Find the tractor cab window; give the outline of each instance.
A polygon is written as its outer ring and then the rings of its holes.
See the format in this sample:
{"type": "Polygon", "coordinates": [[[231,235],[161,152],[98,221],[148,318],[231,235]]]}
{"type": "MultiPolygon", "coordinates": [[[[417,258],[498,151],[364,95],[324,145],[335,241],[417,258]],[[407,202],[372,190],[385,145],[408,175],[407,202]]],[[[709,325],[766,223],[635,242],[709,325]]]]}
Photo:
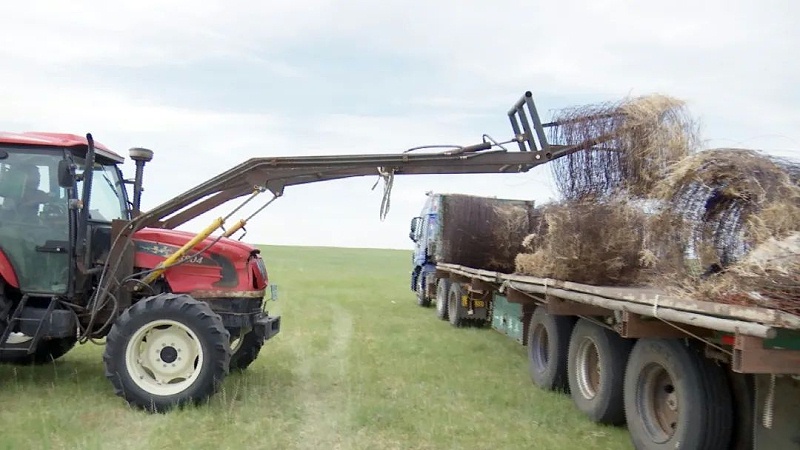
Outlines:
{"type": "Polygon", "coordinates": [[[47,208],[52,209],[54,203],[59,206],[63,205],[66,197],[65,191],[57,185],[56,174],[58,158],[51,156],[28,155],[12,153],[8,157],[0,162],[0,217],[10,220],[32,221],[47,213],[47,208]]]}
{"type": "Polygon", "coordinates": [[[69,237],[68,206],[66,190],[58,186],[57,175],[58,162],[63,159],[63,151],[23,148],[9,148],[7,157],[0,159],[0,249],[10,261],[23,292],[60,293],[66,292],[69,262],[66,251],[69,237]]]}
{"type": "MultiPolygon", "coordinates": [[[[116,219],[128,219],[128,215],[123,182],[115,165],[104,165],[97,163],[94,168],[89,209],[90,220],[101,222],[110,222],[116,219]]],[[[84,163],[82,159],[75,158],[75,161],[78,166],[77,173],[82,173],[84,163]]],[[[82,182],[78,182],[77,195],[80,197],[83,187],[82,182]]]]}

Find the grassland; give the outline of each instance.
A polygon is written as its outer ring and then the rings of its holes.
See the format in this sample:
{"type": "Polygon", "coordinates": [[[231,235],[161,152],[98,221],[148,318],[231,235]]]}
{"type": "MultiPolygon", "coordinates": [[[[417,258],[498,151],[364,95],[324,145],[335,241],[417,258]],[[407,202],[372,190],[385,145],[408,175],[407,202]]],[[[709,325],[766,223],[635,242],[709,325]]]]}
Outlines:
{"type": "Polygon", "coordinates": [[[265,346],[261,356],[247,372],[228,377],[222,392],[206,405],[157,416],[130,409],[113,392],[103,375],[101,347],[91,344],[81,346],[53,364],[37,368],[0,366],[0,448],[71,449],[266,448],[295,449],[631,449],[625,429],[596,426],[579,414],[566,396],[535,389],[527,377],[524,347],[490,329],[456,329],[434,317],[432,310],[419,308],[407,286],[410,253],[399,251],[315,248],[263,247],[272,282],[279,286],[280,297],[269,309],[282,315],[282,332],[265,346]]]}

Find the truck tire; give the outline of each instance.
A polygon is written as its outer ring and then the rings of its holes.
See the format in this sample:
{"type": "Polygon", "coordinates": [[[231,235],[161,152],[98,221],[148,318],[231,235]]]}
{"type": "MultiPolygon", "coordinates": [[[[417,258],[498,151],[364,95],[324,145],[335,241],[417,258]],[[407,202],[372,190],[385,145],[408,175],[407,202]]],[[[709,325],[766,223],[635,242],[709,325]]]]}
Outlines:
{"type": "Polygon", "coordinates": [[[723,370],[677,339],[639,339],[631,352],[626,369],[624,389],[624,399],[628,431],[636,449],[660,449],[691,448],[712,450],[729,448],[733,423],[731,393],[726,376],[723,370]]]}
{"type": "Polygon", "coordinates": [[[157,295],[140,301],[127,309],[117,318],[108,335],[104,355],[105,373],[115,389],[115,394],[123,398],[131,405],[152,412],[164,412],[172,408],[204,401],[216,393],[228,373],[231,355],[229,332],[224,328],[221,317],[212,311],[208,305],[187,295],[166,293],[157,295]]]}
{"type": "Polygon", "coordinates": [[[527,343],[529,362],[529,370],[532,381],[539,387],[548,390],[569,392],[569,387],[567,372],[567,365],[570,337],[575,320],[572,316],[556,316],[548,314],[543,307],[538,307],[531,316],[528,331],[527,343]]]}
{"type": "Polygon", "coordinates": [[[570,393],[576,407],[596,423],[615,425],[622,425],[625,421],[625,415],[623,394],[625,367],[633,344],[631,340],[620,337],[617,333],[580,318],[572,331],[568,354],[568,377],[570,393]]]}
{"type": "Polygon", "coordinates": [[[442,278],[438,280],[437,286],[436,307],[436,314],[439,319],[444,320],[448,320],[448,296],[451,284],[449,278],[442,278]]]}
{"type": "Polygon", "coordinates": [[[465,318],[463,317],[463,308],[460,304],[463,293],[463,286],[458,282],[451,282],[450,288],[448,293],[447,312],[448,320],[452,326],[459,327],[465,324],[465,318]]]}
{"type": "Polygon", "coordinates": [[[730,383],[734,406],[733,408],[734,422],[731,450],[752,450],[754,443],[755,398],[754,382],[752,374],[742,374],[727,370],[730,383]]]}
{"type": "MultiPolygon", "coordinates": [[[[48,339],[41,339],[33,353],[29,354],[21,350],[7,350],[0,352],[0,363],[7,363],[19,365],[37,365],[48,364],[63,356],[71,350],[77,344],[77,336],[73,337],[69,337],[48,339]]],[[[30,341],[26,341],[18,344],[13,344],[6,343],[3,347],[14,348],[27,349],[30,341]]]]}
{"type": "Polygon", "coordinates": [[[415,287],[417,299],[417,304],[422,307],[429,307],[431,303],[431,298],[427,297],[427,293],[425,287],[424,278],[424,274],[421,270],[416,279],[415,287]]]}
{"type": "Polygon", "coordinates": [[[245,333],[241,336],[231,333],[231,348],[230,371],[243,371],[248,367],[256,360],[261,349],[264,344],[263,340],[259,339],[255,332],[251,330],[245,333]]]}

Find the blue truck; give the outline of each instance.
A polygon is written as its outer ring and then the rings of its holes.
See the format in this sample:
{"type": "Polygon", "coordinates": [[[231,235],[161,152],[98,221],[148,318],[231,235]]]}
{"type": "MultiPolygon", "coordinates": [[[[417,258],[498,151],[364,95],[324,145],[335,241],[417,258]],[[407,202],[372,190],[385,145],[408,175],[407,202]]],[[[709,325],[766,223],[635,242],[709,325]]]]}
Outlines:
{"type": "MultiPolygon", "coordinates": [[[[503,245],[492,230],[507,230],[507,224],[491,221],[504,220],[507,216],[456,215],[448,205],[456,199],[478,201],[476,197],[428,193],[421,215],[412,219],[410,237],[414,244],[410,287],[422,307],[435,303],[437,316],[457,327],[469,324],[486,325],[527,347],[529,376],[535,387],[569,394],[577,408],[597,423],[626,426],[636,449],[800,449],[800,316],[769,308],[711,303],[677,296],[649,287],[598,286],[518,274],[510,267],[498,268],[481,245],[503,245]]],[[[513,204],[515,208],[534,209],[531,202],[483,199],[488,205],[513,204]]]]}
{"type": "MultiPolygon", "coordinates": [[[[411,277],[411,289],[415,292],[418,305],[429,307],[435,299],[445,298],[451,286],[447,282],[437,283],[437,263],[453,263],[476,266],[506,272],[513,272],[515,255],[521,250],[521,244],[533,221],[533,217],[536,213],[534,201],[429,192],[420,215],[412,219],[409,237],[414,243],[411,277]],[[506,226],[497,226],[504,221],[506,226]]],[[[466,296],[469,292],[464,290],[464,299],[449,305],[443,301],[436,301],[437,314],[440,318],[449,320],[454,324],[470,323],[479,325],[488,318],[487,302],[477,299],[469,301],[466,296]]],[[[461,292],[456,296],[461,299],[461,292]]]]}

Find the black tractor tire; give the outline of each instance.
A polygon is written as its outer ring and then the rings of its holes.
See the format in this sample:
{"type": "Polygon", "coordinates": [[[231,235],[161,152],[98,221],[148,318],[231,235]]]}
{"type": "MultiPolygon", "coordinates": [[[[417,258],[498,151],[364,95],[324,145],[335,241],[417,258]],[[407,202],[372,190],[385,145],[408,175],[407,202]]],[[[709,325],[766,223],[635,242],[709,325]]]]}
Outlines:
{"type": "Polygon", "coordinates": [[[455,327],[460,327],[466,324],[466,320],[463,316],[464,309],[461,305],[461,300],[463,293],[463,287],[461,283],[457,282],[451,282],[450,288],[448,293],[447,310],[447,316],[450,324],[455,327]]]}
{"type": "Polygon", "coordinates": [[[530,377],[535,385],[545,390],[569,392],[569,386],[567,374],[569,345],[571,333],[575,322],[574,318],[570,316],[556,316],[548,314],[543,307],[538,307],[531,316],[528,331],[527,341],[530,377]]]}
{"type": "Polygon", "coordinates": [[[431,299],[427,295],[424,282],[424,274],[421,270],[417,277],[415,287],[417,299],[417,304],[422,307],[429,307],[431,304],[431,299]]]}
{"type": "Polygon", "coordinates": [[[579,319],[575,325],[571,336],[568,354],[568,378],[571,397],[575,406],[597,424],[621,425],[625,423],[624,397],[623,392],[625,368],[633,344],[632,340],[623,338],[616,333],[584,319],[579,319]]]}
{"type": "Polygon", "coordinates": [[[626,369],[624,389],[624,399],[628,429],[632,442],[637,449],[666,449],[685,448],[713,450],[728,449],[732,436],[733,418],[731,392],[727,377],[722,368],[703,357],[698,351],[685,345],[678,339],[639,339],[632,349],[626,369]]]}
{"type": "Polygon", "coordinates": [[[111,382],[117,395],[123,398],[132,406],[152,412],[165,412],[174,408],[206,401],[218,391],[229,370],[231,356],[229,332],[224,328],[221,317],[212,311],[208,304],[194,299],[188,295],[166,293],[143,299],[127,309],[118,317],[107,336],[104,360],[106,376],[111,382]]]}
{"type": "Polygon", "coordinates": [[[451,283],[448,278],[440,278],[437,284],[436,307],[436,316],[442,320],[448,320],[448,300],[451,283]]]}
{"type": "Polygon", "coordinates": [[[265,342],[258,337],[253,330],[245,332],[243,336],[239,336],[237,331],[237,334],[231,333],[231,349],[232,353],[230,363],[230,371],[243,371],[251,365],[256,360],[261,349],[265,342]],[[239,343],[233,344],[237,337],[239,337],[239,343]]]}
{"type": "MultiPolygon", "coordinates": [[[[41,365],[51,363],[68,353],[77,344],[77,336],[69,337],[46,339],[41,339],[33,353],[28,354],[24,351],[18,350],[5,350],[0,353],[0,363],[6,363],[18,365],[41,365]]],[[[28,349],[29,342],[18,344],[5,344],[4,347],[11,348],[17,347],[23,349],[28,349]]]]}

